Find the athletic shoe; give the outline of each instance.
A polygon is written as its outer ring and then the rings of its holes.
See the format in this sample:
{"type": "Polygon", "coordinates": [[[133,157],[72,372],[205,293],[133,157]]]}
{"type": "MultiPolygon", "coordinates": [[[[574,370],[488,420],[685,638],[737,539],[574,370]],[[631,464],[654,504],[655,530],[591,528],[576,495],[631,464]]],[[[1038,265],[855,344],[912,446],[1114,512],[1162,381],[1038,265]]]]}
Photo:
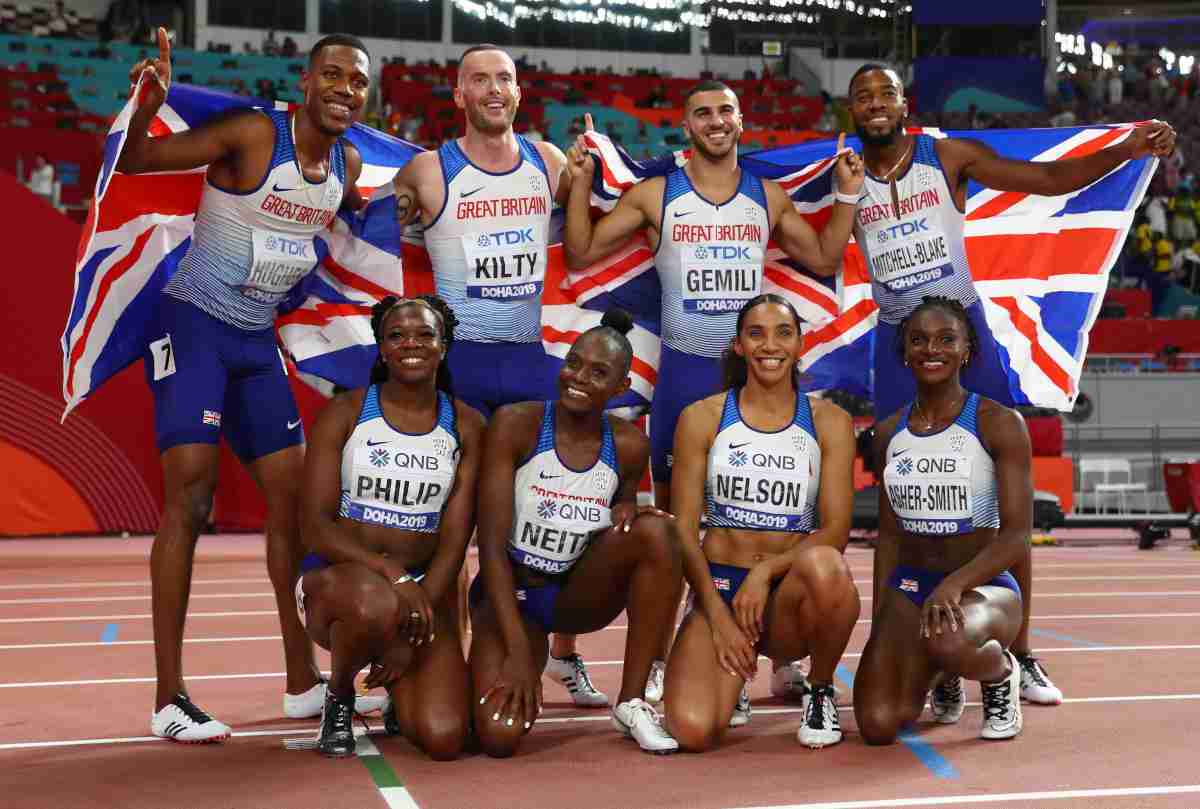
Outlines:
{"type": "Polygon", "coordinates": [[[1060,689],[1054,685],[1038,658],[1028,655],[1017,654],[1016,658],[1020,667],[1020,692],[1021,698],[1033,703],[1045,705],[1060,705],[1063,700],[1063,695],[1060,689]]]}
{"type": "Polygon", "coordinates": [[[327,692],[323,707],[320,729],[317,746],[317,751],[328,757],[347,757],[355,754],[356,744],[353,729],[354,700],[349,698],[340,698],[331,692],[327,692]]]}
{"type": "Polygon", "coordinates": [[[752,715],[752,706],[748,692],[748,686],[744,686],[739,695],[739,697],[729,721],[729,727],[734,728],[744,726],[750,722],[752,715]]]}
{"type": "Polygon", "coordinates": [[[152,735],[182,743],[193,744],[218,742],[228,739],[232,734],[231,728],[223,723],[216,720],[193,704],[185,694],[178,694],[172,702],[152,714],[151,723],[152,735]]]}
{"type": "Polygon", "coordinates": [[[381,712],[384,725],[385,733],[390,736],[400,735],[402,731],[396,713],[395,703],[389,698],[386,699],[386,703],[381,712]]]}
{"type": "Polygon", "coordinates": [[[663,729],[660,716],[651,705],[640,699],[634,698],[614,707],[612,711],[613,724],[616,729],[637,742],[642,750],[657,754],[669,754],[678,750],[678,742],[663,729]]]}
{"type": "Polygon", "coordinates": [[[965,709],[965,695],[963,691],[963,679],[959,676],[946,676],[937,687],[932,690],[930,697],[930,706],[932,715],[935,721],[942,724],[956,724],[960,719],[965,709]]]}
{"type": "Polygon", "coordinates": [[[649,703],[656,703],[661,702],[664,692],[665,662],[660,660],[655,660],[652,665],[647,681],[645,689],[645,701],[649,703]]]}
{"type": "Polygon", "coordinates": [[[594,687],[587,672],[584,662],[579,654],[572,654],[565,658],[549,657],[544,673],[557,680],[565,686],[577,707],[603,707],[609,705],[609,698],[594,687]]]}
{"type": "MultiPolygon", "coordinates": [[[[287,718],[294,719],[314,718],[321,715],[326,697],[327,683],[324,679],[302,694],[296,695],[285,693],[283,701],[284,714],[287,718]]],[[[381,711],[387,702],[387,697],[363,695],[356,697],[354,709],[358,714],[368,714],[381,711]]]]}
{"type": "Polygon", "coordinates": [[[806,674],[801,661],[793,661],[790,663],[773,671],[770,684],[770,692],[772,696],[780,697],[787,701],[802,702],[809,690],[806,674]]]}
{"type": "Polygon", "coordinates": [[[809,692],[804,701],[803,720],[797,734],[798,741],[811,749],[816,749],[837,744],[842,740],[842,732],[840,726],[839,712],[836,703],[836,692],[832,685],[826,685],[822,687],[810,687],[809,692]]]}
{"type": "Polygon", "coordinates": [[[1023,724],[1020,700],[1021,667],[1012,653],[1006,650],[1005,654],[1011,671],[1003,680],[995,683],[981,683],[984,718],[981,734],[982,738],[995,740],[1012,738],[1019,734],[1023,724]]]}

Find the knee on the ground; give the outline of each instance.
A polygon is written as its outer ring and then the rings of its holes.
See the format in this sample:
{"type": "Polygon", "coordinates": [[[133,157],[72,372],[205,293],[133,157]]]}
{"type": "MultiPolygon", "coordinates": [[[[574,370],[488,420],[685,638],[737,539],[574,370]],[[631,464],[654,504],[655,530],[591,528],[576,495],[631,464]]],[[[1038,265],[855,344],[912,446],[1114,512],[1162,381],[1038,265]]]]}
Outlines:
{"type": "Polygon", "coordinates": [[[457,759],[465,747],[469,732],[469,722],[466,716],[455,716],[452,711],[439,710],[426,712],[417,717],[415,727],[416,743],[434,761],[447,761],[457,759]]]}
{"type": "Polygon", "coordinates": [[[510,757],[517,751],[522,738],[524,729],[516,720],[512,726],[507,725],[504,721],[494,721],[490,715],[482,716],[477,714],[476,721],[476,732],[481,749],[489,756],[495,758],[505,758],[510,757]]]}
{"type": "Polygon", "coordinates": [[[666,727],[671,736],[676,739],[682,751],[698,753],[707,751],[715,747],[720,738],[720,731],[712,718],[684,704],[675,709],[674,703],[666,701],[666,727]]]}
{"type": "Polygon", "coordinates": [[[861,705],[856,703],[854,711],[860,734],[867,745],[889,745],[895,742],[899,734],[902,723],[902,719],[897,712],[887,706],[881,705],[861,705]]]}

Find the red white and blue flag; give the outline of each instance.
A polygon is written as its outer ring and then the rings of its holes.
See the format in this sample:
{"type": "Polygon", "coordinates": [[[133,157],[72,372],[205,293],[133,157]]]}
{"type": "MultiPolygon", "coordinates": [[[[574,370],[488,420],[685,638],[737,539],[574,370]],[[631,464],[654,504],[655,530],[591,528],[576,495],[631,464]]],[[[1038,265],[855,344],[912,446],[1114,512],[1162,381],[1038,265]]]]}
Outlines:
{"type": "MultiPolygon", "coordinates": [[[[970,182],[966,204],[966,248],[974,282],[983,302],[988,325],[1002,350],[1013,401],[1068,411],[1074,405],[1091,328],[1100,310],[1109,275],[1158,161],[1149,158],[1128,162],[1080,191],[1053,197],[995,191],[970,182]]],[[[823,279],[790,262],[771,244],[765,270],[764,291],[781,293],[792,301],[807,324],[801,361],[814,389],[833,388],[869,395],[877,307],[873,303],[868,269],[853,239],[844,255],[842,272],[834,279],[823,279]]],[[[819,231],[828,220],[833,202],[832,176],[834,141],[825,140],[750,154],[739,159],[743,169],[781,184],[799,210],[819,231]]],[[[1018,160],[1049,161],[1089,154],[1127,138],[1136,123],[1072,128],[946,132],[930,128],[908,130],[937,137],[970,137],[985,143],[1002,156],[1018,160]]],[[[642,179],[664,174],[687,161],[686,151],[639,163],[602,136],[588,132],[589,144],[601,163],[593,184],[593,205],[609,210],[623,191],[642,179]]],[[[603,279],[606,268],[594,266],[586,274],[603,279]]],[[[630,282],[628,272],[612,279],[616,285],[630,282]]],[[[845,145],[860,151],[858,138],[848,138],[845,145]]]]}
{"type": "MultiPolygon", "coordinates": [[[[1052,199],[1000,193],[972,187],[968,202],[968,252],[991,327],[1009,355],[1010,379],[1030,402],[1064,408],[1073,402],[1089,329],[1099,309],[1107,276],[1152,172],[1152,160],[1127,164],[1081,192],[1052,199]]],[[[135,95],[115,120],[106,140],[104,160],[77,256],[75,294],[63,336],[63,393],[68,412],[107,379],[140,358],[151,338],[158,295],[188,248],[204,180],[204,169],[128,176],[114,171],[137,100],[135,95]]],[[[320,266],[293,290],[276,320],[279,337],[300,370],[350,388],[365,384],[376,350],[369,323],[370,306],[383,295],[433,292],[432,276],[419,229],[398,232],[390,179],[418,151],[417,147],[358,124],[346,135],[364,157],[359,189],[371,200],[362,212],[343,211],[317,241],[320,266]]],[[[543,296],[543,343],[547,351],[562,356],[577,334],[597,323],[608,305],[622,305],[635,314],[632,404],[649,401],[657,377],[660,289],[646,240],[639,235],[627,246],[580,273],[566,272],[560,246],[551,247],[543,296]]],[[[815,387],[840,387],[869,395],[870,342],[875,316],[866,269],[852,244],[839,280],[820,279],[789,265],[778,250],[769,251],[764,287],[789,296],[810,326],[805,337],[805,365],[815,387]]],[[[817,228],[829,217],[834,143],[826,141],[758,153],[741,160],[746,169],[779,181],[817,228]]],[[[1107,127],[970,133],[1009,157],[1045,160],[1094,150],[1124,137],[1130,125],[1107,127]]],[[[269,103],[176,83],[151,126],[152,137],[184,131],[226,111],[269,103]]],[[[601,136],[591,136],[604,164],[593,190],[593,204],[609,208],[623,189],[686,158],[675,154],[655,163],[637,164],[601,136]]]]}

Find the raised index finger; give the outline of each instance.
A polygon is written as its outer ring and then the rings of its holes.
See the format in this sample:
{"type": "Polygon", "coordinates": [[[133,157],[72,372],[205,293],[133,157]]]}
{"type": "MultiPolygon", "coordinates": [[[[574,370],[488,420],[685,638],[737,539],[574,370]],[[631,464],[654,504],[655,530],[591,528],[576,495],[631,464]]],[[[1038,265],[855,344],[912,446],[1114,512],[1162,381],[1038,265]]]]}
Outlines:
{"type": "Polygon", "coordinates": [[[844,147],[845,137],[845,132],[841,132],[839,135],[836,149],[836,153],[840,154],[844,147]]]}
{"type": "Polygon", "coordinates": [[[590,113],[585,113],[585,131],[594,131],[595,128],[592,117],[590,113]]]}
{"type": "Polygon", "coordinates": [[[160,26],[157,30],[157,39],[159,51],[159,58],[169,64],[170,58],[170,42],[165,28],[160,26]]]}

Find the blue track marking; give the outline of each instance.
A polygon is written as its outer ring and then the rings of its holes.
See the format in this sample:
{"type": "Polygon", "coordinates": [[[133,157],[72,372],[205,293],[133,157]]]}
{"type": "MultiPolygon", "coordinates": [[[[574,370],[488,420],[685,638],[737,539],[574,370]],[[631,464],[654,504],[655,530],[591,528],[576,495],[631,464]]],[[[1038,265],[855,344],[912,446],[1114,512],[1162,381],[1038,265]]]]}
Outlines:
{"type": "MultiPolygon", "coordinates": [[[[936,777],[951,780],[960,778],[960,774],[955,767],[928,743],[920,738],[913,726],[904,726],[897,739],[908,748],[936,777]]],[[[853,689],[854,679],[854,673],[839,663],[835,671],[836,678],[849,688],[853,689]]]]}

